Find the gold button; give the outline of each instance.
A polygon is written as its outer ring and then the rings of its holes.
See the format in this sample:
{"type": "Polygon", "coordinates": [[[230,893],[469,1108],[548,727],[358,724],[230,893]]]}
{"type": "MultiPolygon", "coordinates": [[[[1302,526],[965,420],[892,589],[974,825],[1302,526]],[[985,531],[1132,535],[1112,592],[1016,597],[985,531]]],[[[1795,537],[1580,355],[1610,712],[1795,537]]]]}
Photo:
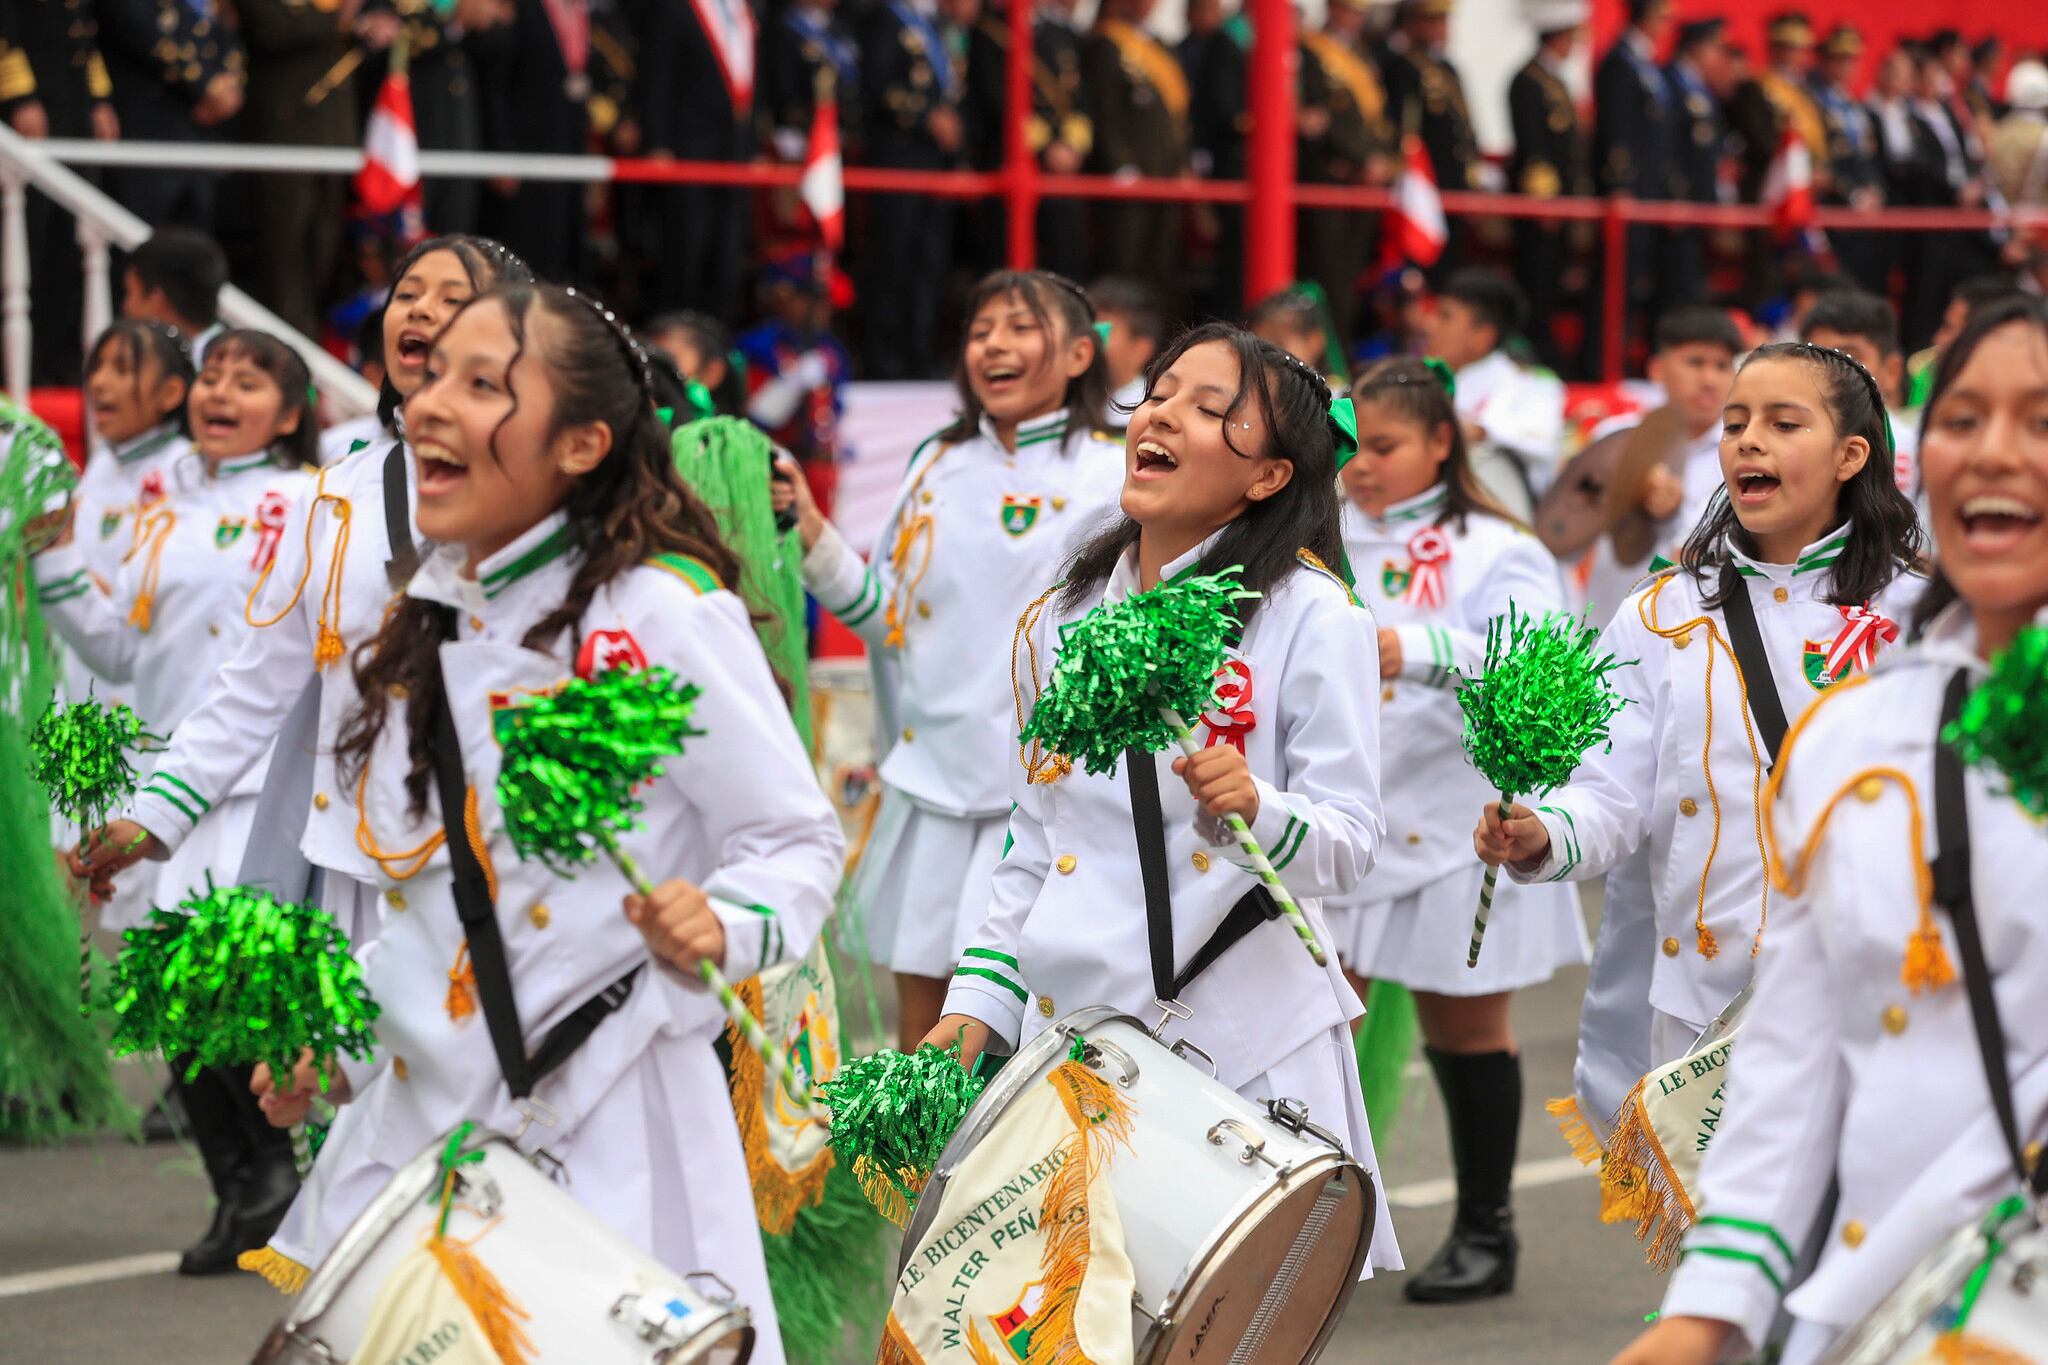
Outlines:
{"type": "Polygon", "coordinates": [[[902,738],[904,742],[910,742],[914,740],[915,733],[913,727],[905,726],[902,732],[902,738]]]}
{"type": "Polygon", "coordinates": [[[1211,864],[1209,856],[1204,852],[1197,850],[1191,856],[1192,864],[1198,873],[1206,873],[1209,869],[1211,864]]]}
{"type": "Polygon", "coordinates": [[[1852,1250],[1858,1248],[1864,1242],[1867,1230],[1864,1224],[1856,1220],[1851,1220],[1843,1225],[1841,1232],[1841,1237],[1844,1244],[1852,1250]]]}
{"type": "Polygon", "coordinates": [[[919,601],[916,608],[918,616],[922,619],[927,619],[932,615],[932,610],[930,604],[924,601],[919,601]]]}
{"type": "Polygon", "coordinates": [[[2030,1174],[2038,1168],[2042,1158],[2044,1149],[2042,1142],[2037,1141],[2027,1144],[2022,1153],[2023,1163],[2030,1174]]]}
{"type": "Polygon", "coordinates": [[[1406,842],[1412,846],[1419,845],[1422,841],[1422,836],[1418,833],[1411,832],[1406,837],[1406,842]]]}
{"type": "Polygon", "coordinates": [[[1071,874],[1077,866],[1077,858],[1071,854],[1064,854],[1059,857],[1056,864],[1057,869],[1062,875],[1071,874]]]}
{"type": "Polygon", "coordinates": [[[933,494],[928,490],[921,491],[920,498],[922,503],[928,505],[933,501],[933,494]]]}
{"type": "Polygon", "coordinates": [[[1881,795],[1883,790],[1883,780],[1875,776],[1865,776],[1856,785],[1856,794],[1859,799],[1867,803],[1876,801],[1881,795]]]}
{"type": "Polygon", "coordinates": [[[409,697],[409,689],[402,683],[392,683],[387,690],[387,694],[391,699],[403,701],[409,697]]]}
{"type": "Polygon", "coordinates": [[[1061,496],[1054,496],[1051,500],[1052,509],[1057,512],[1063,510],[1067,503],[1067,499],[1061,496]]]}
{"type": "Polygon", "coordinates": [[[1391,702],[1394,698],[1395,690],[1392,684],[1383,685],[1382,696],[1383,702],[1391,702]]]}
{"type": "Polygon", "coordinates": [[[314,808],[319,811],[325,811],[329,807],[330,799],[325,792],[315,793],[312,799],[314,808]]]}
{"type": "Polygon", "coordinates": [[[1688,817],[1696,816],[1698,809],[1696,801],[1689,797],[1681,800],[1679,808],[1682,815],[1688,817]]]}
{"type": "Polygon", "coordinates": [[[1778,587],[1773,590],[1772,594],[1774,602],[1783,603],[1789,600],[1789,593],[1787,589],[1783,587],[1778,587]]]}
{"type": "Polygon", "coordinates": [[[1681,650],[1687,648],[1690,642],[1690,630],[1680,634],[1673,639],[1673,643],[1674,647],[1681,650]]]}
{"type": "Polygon", "coordinates": [[[1881,1012],[1880,1021],[1885,1032],[1895,1036],[1902,1033],[1907,1028],[1908,1018],[1907,1013],[1900,1005],[1890,1005],[1881,1012]]]}
{"type": "Polygon", "coordinates": [[[551,919],[551,913],[548,907],[543,903],[537,903],[528,911],[528,918],[532,926],[537,930],[547,928],[551,919]]]}
{"type": "Polygon", "coordinates": [[[482,618],[473,615],[470,619],[470,625],[473,630],[480,632],[484,629],[485,623],[482,618]]]}
{"type": "Polygon", "coordinates": [[[220,634],[220,627],[214,623],[208,623],[208,632],[211,637],[218,637],[220,634]]]}
{"type": "Polygon", "coordinates": [[[394,888],[386,892],[386,900],[392,909],[402,911],[406,909],[406,900],[402,892],[394,888]]]}
{"type": "Polygon", "coordinates": [[[408,1079],[408,1067],[404,1057],[394,1055],[392,1062],[392,1071],[397,1080],[402,1082],[408,1079]]]}
{"type": "Polygon", "coordinates": [[[1680,941],[1675,937],[1667,937],[1662,944],[1662,952],[1668,957],[1676,957],[1680,950],[1680,941]]]}
{"type": "Polygon", "coordinates": [[[1049,1018],[1055,1014],[1055,1004],[1052,998],[1041,996],[1038,1002],[1038,1009],[1042,1016],[1049,1018]]]}

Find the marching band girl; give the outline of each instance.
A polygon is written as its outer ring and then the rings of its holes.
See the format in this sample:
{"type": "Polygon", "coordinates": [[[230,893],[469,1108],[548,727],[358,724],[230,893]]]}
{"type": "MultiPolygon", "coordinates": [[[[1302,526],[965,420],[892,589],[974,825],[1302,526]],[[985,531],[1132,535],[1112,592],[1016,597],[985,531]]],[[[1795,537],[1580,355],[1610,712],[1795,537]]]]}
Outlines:
{"type": "MultiPolygon", "coordinates": [[[[1150,1019],[1156,998],[1144,903],[1136,899],[1141,839],[1163,846],[1175,963],[1163,965],[1192,1016],[1168,1027],[1214,1057],[1220,1079],[1250,1097],[1302,1099],[1369,1172],[1375,1165],[1347,1022],[1362,1009],[1336,961],[1318,968],[1285,926],[1268,923],[1222,818],[1241,815],[1298,898],[1348,893],[1372,866],[1384,834],[1378,791],[1378,668],[1371,620],[1329,566],[1342,554],[1329,389],[1313,370],[1241,329],[1214,323],[1188,332],[1156,360],[1128,431],[1121,517],[1088,539],[1018,622],[1015,642],[1017,706],[1027,714],[1057,659],[1062,627],[1099,605],[1184,574],[1242,566],[1243,587],[1263,595],[1241,604],[1241,629],[1217,706],[1196,728],[1208,741],[1200,753],[1095,777],[1037,753],[1008,748],[1012,810],[984,921],[960,960],[933,1043],[959,1042],[970,1066],[984,1049],[1010,1052],[1069,1011],[1104,1004],[1150,1019]],[[1162,826],[1148,830],[1135,818],[1129,782],[1158,784],[1162,826]]],[[[1382,1197],[1369,1267],[1397,1268],[1400,1260],[1382,1197]]],[[[1302,903],[1320,942],[1330,942],[1315,898],[1302,903]]]]}
{"type": "Polygon", "coordinates": [[[250,630],[237,653],[210,676],[211,689],[181,725],[129,813],[81,852],[79,868],[102,886],[139,857],[168,857],[194,832],[210,803],[218,803],[270,747],[310,684],[318,685],[317,723],[283,735],[281,742],[311,748],[314,768],[310,809],[263,813],[286,826],[276,837],[299,844],[322,876],[321,902],[358,943],[375,932],[374,864],[357,845],[352,802],[333,772],[332,741],[356,696],[346,658],[376,631],[415,554],[409,509],[414,501],[412,462],[405,458],[396,419],[399,403],[419,386],[431,338],[465,300],[497,278],[527,279],[525,266],[493,241],[469,237],[429,238],[399,263],[383,317],[385,376],[379,408],[387,434],[320,473],[259,591],[245,604],[250,630]]]}
{"type": "Polygon", "coordinates": [[[1394,981],[1414,992],[1428,1058],[1444,1100],[1458,1185],[1457,1213],[1450,1238],[1429,1265],[1403,1288],[1417,1302],[1457,1302],[1510,1291],[1517,1253],[1508,1204],[1522,1098],[1521,1065],[1509,1019],[1511,994],[1587,957],[1587,942],[1576,892],[1562,883],[1515,889],[1495,920],[1506,939],[1489,938],[1477,970],[1466,968],[1466,953],[1483,871],[1457,832],[1465,811],[1488,794],[1463,754],[1456,671],[1483,659],[1488,620],[1514,608],[1533,615],[1565,606],[1559,567],[1541,543],[1493,504],[1471,476],[1445,369],[1403,358],[1382,363],[1363,375],[1354,391],[1359,449],[1343,469],[1345,549],[1377,617],[1383,736],[1383,803],[1391,818],[1385,846],[1361,891],[1330,916],[1340,952],[1362,997],[1368,977],[1394,981]]]}
{"type": "MultiPolygon", "coordinates": [[[[1774,873],[1786,894],[1773,908],[1772,942],[1728,1084],[1726,1117],[1699,1174],[1700,1214],[1655,1326],[1617,1357],[1617,1365],[1690,1365],[1758,1353],[1782,1297],[1793,1323],[1783,1361],[1804,1365],[1879,1302],[1942,1237],[2015,1191],[2015,1162],[2036,1161],[2048,1127],[2048,939],[2038,890],[2048,879],[2048,837],[2001,772],[1964,768],[1958,803],[1970,855],[1952,875],[1936,871],[1954,836],[1943,831],[1936,734],[2019,631],[2048,622],[2048,313],[2039,300],[2017,296],[1982,308],[1944,352],[1936,372],[1920,452],[1942,572],[1915,616],[1926,623],[1916,645],[1881,659],[1869,678],[1829,694],[1793,727],[1769,790],[1774,873]],[[1965,898],[1975,906],[2015,1119],[2009,1147],[1972,1019],[1970,968],[1954,907],[1965,898]],[[1785,1298],[1795,1249],[1826,1232],[1813,1274],[1785,1298]],[[1831,1224],[1816,1228],[1831,1180],[1839,1190],[1831,1224]]],[[[1967,1325],[1934,1353],[1945,1359],[2019,1359],[2021,1354],[1969,1338],[1967,1325]]]]}
{"type": "MultiPolygon", "coordinates": [[[[365,971],[382,1011],[374,1069],[352,1063],[333,1080],[345,1104],[306,1191],[257,1268],[288,1284],[318,1260],[398,1168],[462,1119],[516,1133],[524,1110],[510,1098],[482,1013],[451,990],[468,955],[448,838],[461,839],[484,869],[528,1045],[598,995],[614,1005],[585,1043],[539,1084],[526,1150],[543,1147],[570,1172],[574,1197],[607,1225],[666,1264],[720,1273],[753,1309],[765,1360],[781,1361],[748,1176],[715,1042],[725,1019],[717,999],[697,986],[696,964],[709,959],[736,979],[804,954],[832,907],[844,845],[740,600],[723,586],[737,571],[707,511],[678,479],[641,365],[622,329],[593,303],[557,287],[507,285],[477,296],[442,331],[404,415],[418,484],[417,529],[434,545],[354,667],[359,697],[342,729],[335,760],[390,913],[365,971]],[[512,850],[496,799],[498,714],[522,699],[617,665],[666,668],[701,689],[687,748],[644,793],[641,826],[620,842],[660,883],[645,901],[607,861],[565,881],[512,850]],[[439,809],[435,715],[445,705],[471,803],[468,816],[439,809]]],[[[276,1124],[300,1119],[314,1087],[308,1063],[285,1094],[261,1068],[255,1081],[276,1124]]]]}
{"type": "MultiPolygon", "coordinates": [[[[142,509],[111,593],[92,586],[83,540],[96,537],[96,527],[79,527],[34,561],[46,614],[54,627],[96,674],[134,686],[138,712],[158,734],[175,733],[246,632],[241,606],[294,527],[291,517],[311,479],[305,471],[317,458],[317,432],[308,396],[311,379],[304,361],[284,343],[264,333],[238,330],[215,335],[190,395],[191,450],[169,469],[168,495],[142,509]]],[[[297,1187],[288,1140],[264,1124],[247,1092],[248,1069],[209,1068],[188,1079],[176,1058],[171,1069],[217,1202],[209,1232],[180,1258],[181,1274],[231,1272],[239,1253],[260,1246],[275,1228],[297,1187]]],[[[155,904],[167,909],[214,880],[233,882],[258,802],[269,735],[259,737],[259,761],[241,781],[216,794],[203,836],[186,841],[155,879],[155,904]]],[[[160,772],[147,783],[148,795],[199,819],[210,803],[160,772]]],[[[148,911],[145,896],[132,914],[109,928],[133,928],[148,911]]]]}
{"type": "Polygon", "coordinates": [[[917,450],[871,563],[864,563],[818,512],[807,485],[791,463],[807,586],[819,602],[868,643],[876,678],[882,800],[852,887],[873,958],[897,973],[902,1040],[907,1051],[937,1022],[949,975],[987,906],[988,881],[1000,853],[1009,801],[1004,772],[1024,717],[1011,715],[1002,648],[1006,627],[1116,496],[1124,469],[1111,437],[1090,425],[1108,404],[1107,376],[1087,299],[1077,285],[1046,272],[1004,272],[985,277],[969,302],[967,333],[956,374],[961,414],[917,450]]]}
{"type": "Polygon", "coordinates": [[[1921,544],[1913,509],[1893,483],[1884,409],[1871,376],[1847,356],[1802,342],[1759,347],[1738,373],[1724,409],[1720,455],[1724,484],[1682,552],[1682,562],[1624,601],[1598,647],[1627,664],[1611,675],[1626,703],[1613,720],[1610,745],[1588,752],[1569,785],[1501,820],[1491,802],[1473,837],[1480,856],[1523,882],[1588,879],[1623,865],[1646,844],[1656,953],[1649,963],[1603,951],[1595,955],[1588,998],[1646,994],[1651,1007],[1648,1042],[1582,1036],[1580,1048],[1649,1056],[1651,1066],[1679,1056],[1747,984],[1765,944],[1770,906],[1759,798],[1784,726],[1831,686],[1866,668],[1899,633],[1898,621],[1923,582],[1911,574],[1921,544]]]}

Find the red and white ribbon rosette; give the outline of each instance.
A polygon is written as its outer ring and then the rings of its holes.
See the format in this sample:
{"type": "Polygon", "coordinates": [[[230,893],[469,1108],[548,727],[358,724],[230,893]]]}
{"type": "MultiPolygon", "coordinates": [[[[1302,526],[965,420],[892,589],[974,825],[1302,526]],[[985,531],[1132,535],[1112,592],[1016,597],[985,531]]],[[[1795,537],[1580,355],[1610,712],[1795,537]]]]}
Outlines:
{"type": "Polygon", "coordinates": [[[1245,753],[1245,737],[1257,726],[1252,707],[1253,685],[1249,666],[1241,659],[1227,659],[1219,669],[1215,703],[1200,718],[1210,731],[1205,747],[1227,742],[1241,754],[1245,753]]]}
{"type": "Polygon", "coordinates": [[[1440,527],[1428,526],[1417,532],[1408,542],[1407,549],[1411,562],[1411,578],[1403,599],[1410,605],[1427,609],[1439,608],[1444,605],[1446,594],[1445,573],[1451,557],[1451,541],[1440,527]]]}
{"type": "Polygon", "coordinates": [[[277,490],[270,490],[263,495],[256,513],[259,534],[252,552],[251,567],[263,570],[273,561],[289,518],[292,504],[291,499],[277,490]]]}
{"type": "Polygon", "coordinates": [[[1844,605],[1837,608],[1846,622],[1829,647],[1824,666],[1830,681],[1837,681],[1854,667],[1867,671],[1874,664],[1881,645],[1895,642],[1900,634],[1897,624],[1865,606],[1844,605]]]}

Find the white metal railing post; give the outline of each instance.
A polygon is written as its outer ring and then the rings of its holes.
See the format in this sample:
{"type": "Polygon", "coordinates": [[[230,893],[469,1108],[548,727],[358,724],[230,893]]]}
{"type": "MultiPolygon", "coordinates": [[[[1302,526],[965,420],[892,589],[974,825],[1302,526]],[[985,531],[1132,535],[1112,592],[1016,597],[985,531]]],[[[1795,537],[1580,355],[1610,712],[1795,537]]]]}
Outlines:
{"type": "Polygon", "coordinates": [[[77,221],[77,240],[81,250],[84,275],[84,293],[81,335],[85,345],[90,346],[112,321],[113,311],[111,298],[108,241],[106,233],[88,218],[80,217],[77,221]]]}
{"type": "Polygon", "coordinates": [[[32,334],[29,312],[29,263],[26,179],[10,167],[0,167],[0,277],[4,277],[4,299],[0,299],[0,351],[4,351],[4,371],[7,390],[24,403],[30,386],[32,334]]]}

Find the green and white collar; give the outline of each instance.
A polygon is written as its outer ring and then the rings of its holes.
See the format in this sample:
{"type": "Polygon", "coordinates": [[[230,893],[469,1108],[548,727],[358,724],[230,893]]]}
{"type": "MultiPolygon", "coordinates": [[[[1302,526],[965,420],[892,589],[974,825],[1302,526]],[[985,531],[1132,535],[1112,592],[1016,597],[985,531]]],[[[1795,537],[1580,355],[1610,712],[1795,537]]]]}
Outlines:
{"type": "MultiPolygon", "coordinates": [[[[1108,577],[1103,601],[1114,602],[1139,591],[1138,546],[1134,543],[1119,559],[1108,577]]],[[[1170,583],[1189,575],[1197,569],[1201,561],[1227,527],[1217,530],[1197,545],[1162,567],[1161,582],[1170,583]]]]}
{"type": "Polygon", "coordinates": [[[557,512],[539,523],[506,547],[479,564],[477,579],[487,600],[494,600],[511,587],[543,567],[565,556],[572,547],[572,533],[565,514],[557,512]]]}
{"type": "Polygon", "coordinates": [[[211,467],[211,474],[215,479],[225,478],[260,469],[275,468],[267,450],[250,456],[225,460],[211,467]]]}
{"type": "Polygon", "coordinates": [[[1795,563],[1791,565],[1765,563],[1745,554],[1731,542],[1729,546],[1730,554],[1739,574],[1746,578],[1769,579],[1801,578],[1827,570],[1836,563],[1845,547],[1851,528],[1846,520],[1842,525],[1802,549],[1795,563]]]}
{"type": "MultiPolygon", "coordinates": [[[[1053,412],[1018,423],[1015,434],[1015,448],[1019,454],[1028,448],[1062,441],[1066,435],[1069,423],[1069,410],[1063,407],[1053,412]]],[[[1000,449],[1001,443],[992,420],[984,413],[980,422],[981,434],[1000,449]]]]}
{"type": "Polygon", "coordinates": [[[112,445],[108,447],[121,465],[126,466],[158,453],[179,438],[175,428],[166,423],[158,425],[120,445],[112,445]]]}
{"type": "Polygon", "coordinates": [[[1385,527],[1404,526],[1427,518],[1432,518],[1443,510],[1447,500],[1446,489],[1439,483],[1415,495],[1387,507],[1379,517],[1370,519],[1385,527]]]}

